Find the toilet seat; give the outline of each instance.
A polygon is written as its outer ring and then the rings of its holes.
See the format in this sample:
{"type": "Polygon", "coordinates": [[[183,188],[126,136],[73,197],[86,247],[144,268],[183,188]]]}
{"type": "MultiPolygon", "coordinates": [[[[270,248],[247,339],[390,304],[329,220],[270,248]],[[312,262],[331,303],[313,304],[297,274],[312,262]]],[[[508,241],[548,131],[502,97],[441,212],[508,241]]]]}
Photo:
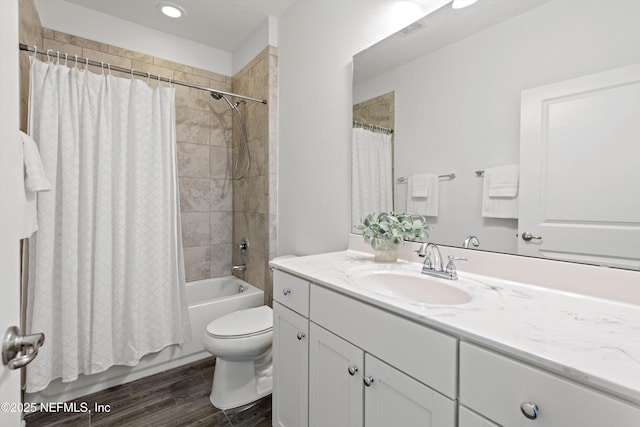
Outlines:
{"type": "Polygon", "coordinates": [[[261,306],[237,311],[223,316],[209,323],[206,328],[206,333],[211,337],[219,339],[230,339],[250,337],[267,333],[273,330],[273,312],[271,308],[267,306],[261,306]]]}

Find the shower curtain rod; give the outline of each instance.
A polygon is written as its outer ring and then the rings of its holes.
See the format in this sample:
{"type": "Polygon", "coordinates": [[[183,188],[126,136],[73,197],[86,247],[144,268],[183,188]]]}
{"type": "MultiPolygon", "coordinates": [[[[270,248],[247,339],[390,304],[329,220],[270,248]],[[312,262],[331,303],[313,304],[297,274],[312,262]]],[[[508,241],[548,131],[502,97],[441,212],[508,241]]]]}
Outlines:
{"type": "MultiPolygon", "coordinates": [[[[267,100],[250,97],[220,90],[196,85],[189,83],[171,79],[157,75],[116,66],[101,62],[78,57],[77,55],[72,55],[71,60],[77,63],[85,64],[100,67],[104,70],[105,68],[116,71],[155,80],[183,86],[205,91],[212,93],[216,93],[255,102],[259,102],[263,104],[267,104],[267,100]]],[[[59,60],[63,57],[66,62],[69,58],[68,54],[62,54],[57,51],[39,49],[35,46],[30,46],[19,42],[19,50],[33,52],[37,54],[45,55],[49,58],[55,57],[59,60]]]]}
{"type": "Polygon", "coordinates": [[[361,128],[375,132],[379,132],[384,133],[391,134],[393,133],[393,129],[377,125],[370,124],[355,120],[353,122],[353,127],[357,127],[361,128]]]}

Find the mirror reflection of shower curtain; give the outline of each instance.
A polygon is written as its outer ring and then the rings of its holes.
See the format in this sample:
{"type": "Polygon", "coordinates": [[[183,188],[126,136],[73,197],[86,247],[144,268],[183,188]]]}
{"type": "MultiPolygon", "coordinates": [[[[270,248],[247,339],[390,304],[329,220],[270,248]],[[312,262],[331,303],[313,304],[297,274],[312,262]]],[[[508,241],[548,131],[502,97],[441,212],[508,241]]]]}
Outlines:
{"type": "Polygon", "coordinates": [[[361,128],[353,128],[352,147],[352,231],[357,232],[356,226],[361,223],[363,217],[370,213],[392,211],[393,207],[392,135],[384,133],[376,132],[361,128]]]}
{"type": "Polygon", "coordinates": [[[38,230],[30,241],[27,316],[27,330],[44,331],[46,341],[38,356],[27,368],[27,392],[41,391],[56,377],[66,382],[75,380],[79,375],[99,373],[114,365],[135,365],[143,355],[190,340],[189,318],[186,306],[177,181],[175,126],[175,89],[168,87],[153,88],[140,80],[93,73],[31,58],[29,117],[30,134],[39,145],[45,171],[53,190],[38,197],[38,230]]]}

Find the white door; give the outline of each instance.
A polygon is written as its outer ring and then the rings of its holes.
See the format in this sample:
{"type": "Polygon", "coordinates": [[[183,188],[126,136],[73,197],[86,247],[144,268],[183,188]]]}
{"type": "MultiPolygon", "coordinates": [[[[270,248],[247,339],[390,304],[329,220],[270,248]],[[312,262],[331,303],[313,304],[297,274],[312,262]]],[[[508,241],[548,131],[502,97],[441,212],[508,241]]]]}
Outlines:
{"type": "MultiPolygon", "coordinates": [[[[19,127],[18,62],[18,0],[1,0],[0,6],[0,69],[0,283],[0,340],[9,326],[20,326],[19,301],[19,240],[16,232],[19,219],[17,210],[21,181],[22,166],[20,162],[20,155],[17,131],[19,127]]],[[[0,426],[20,426],[21,414],[16,411],[16,406],[21,403],[20,388],[20,370],[8,370],[4,364],[0,364],[0,426]]]]}
{"type": "Polygon", "coordinates": [[[633,65],[528,90],[522,93],[520,160],[521,165],[518,252],[521,254],[636,269],[640,269],[640,192],[637,187],[640,180],[640,65],[633,65]]]}
{"type": "Polygon", "coordinates": [[[310,323],[309,356],[309,427],[337,426],[348,427],[361,427],[363,423],[363,390],[364,352],[359,348],[313,323],[310,323]]]}
{"type": "Polygon", "coordinates": [[[365,427],[405,426],[442,427],[454,427],[456,423],[456,402],[448,398],[372,356],[365,353],[365,375],[363,380],[365,384],[365,427]]]}
{"type": "Polygon", "coordinates": [[[274,365],[273,404],[273,425],[284,427],[304,427],[308,425],[308,347],[309,323],[307,319],[277,303],[273,302],[274,322],[273,355],[274,365]]]}

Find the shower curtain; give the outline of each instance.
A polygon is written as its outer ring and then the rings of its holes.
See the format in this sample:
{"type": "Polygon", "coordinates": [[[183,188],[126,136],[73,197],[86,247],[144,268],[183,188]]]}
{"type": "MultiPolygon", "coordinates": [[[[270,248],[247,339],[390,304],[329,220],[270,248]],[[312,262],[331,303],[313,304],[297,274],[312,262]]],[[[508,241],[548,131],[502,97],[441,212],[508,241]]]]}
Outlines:
{"type": "Polygon", "coordinates": [[[352,145],[352,231],[357,232],[356,227],[367,214],[378,212],[393,211],[392,154],[392,142],[390,134],[375,132],[361,128],[353,128],[352,145]]]}
{"type": "Polygon", "coordinates": [[[52,191],[38,196],[38,230],[29,242],[27,330],[44,332],[46,339],[38,357],[27,367],[27,392],[41,391],[55,378],[71,382],[81,374],[87,375],[101,372],[113,365],[135,365],[143,355],[190,340],[189,320],[184,293],[184,272],[180,231],[176,160],[174,88],[150,86],[142,80],[112,77],[106,70],[98,74],[52,62],[46,63],[31,57],[29,120],[30,134],[38,144],[46,174],[52,185],[52,191]]]}

